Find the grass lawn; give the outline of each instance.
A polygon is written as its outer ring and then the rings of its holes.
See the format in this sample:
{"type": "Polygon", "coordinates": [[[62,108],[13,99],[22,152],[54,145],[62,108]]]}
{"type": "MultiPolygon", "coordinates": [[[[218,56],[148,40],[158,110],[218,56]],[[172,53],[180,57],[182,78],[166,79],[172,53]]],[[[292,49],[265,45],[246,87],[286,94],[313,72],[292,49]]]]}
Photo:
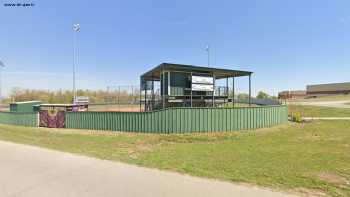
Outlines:
{"type": "Polygon", "coordinates": [[[271,128],[248,131],[226,133],[206,134],[170,135],[143,134],[71,130],[65,129],[61,130],[57,129],[28,128],[4,125],[0,125],[0,139],[15,142],[34,145],[110,160],[114,160],[149,167],[170,170],[197,176],[207,177],[235,182],[240,182],[270,187],[287,191],[301,192],[311,194],[326,194],[332,196],[350,196],[350,121],[334,121],[317,121],[301,124],[291,123],[271,128]]]}
{"type": "Polygon", "coordinates": [[[350,109],[335,108],[329,107],[310,106],[300,105],[288,105],[288,110],[290,115],[293,113],[297,112],[301,113],[302,116],[307,117],[350,117],[350,109]]]}

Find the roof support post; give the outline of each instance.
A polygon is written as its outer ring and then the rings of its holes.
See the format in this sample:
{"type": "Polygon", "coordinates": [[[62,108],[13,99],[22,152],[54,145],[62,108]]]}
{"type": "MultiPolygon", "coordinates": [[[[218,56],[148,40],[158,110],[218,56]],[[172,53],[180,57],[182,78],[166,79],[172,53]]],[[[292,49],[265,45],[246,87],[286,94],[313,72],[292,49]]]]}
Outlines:
{"type": "Polygon", "coordinates": [[[212,107],[216,106],[215,105],[215,90],[216,86],[215,81],[215,76],[213,73],[213,85],[212,100],[212,107]]]}
{"type": "Polygon", "coordinates": [[[192,76],[193,76],[191,71],[191,79],[190,84],[191,82],[190,87],[191,85],[190,89],[191,87],[190,94],[190,107],[194,106],[193,105],[192,101],[193,103],[193,98],[192,85],[192,76]]]}
{"type": "Polygon", "coordinates": [[[162,107],[164,110],[165,106],[165,82],[164,69],[162,65],[162,75],[161,73],[162,77],[162,83],[161,84],[162,88],[161,86],[162,90],[162,99],[161,97],[162,101],[162,107]]]}
{"type": "Polygon", "coordinates": [[[251,74],[249,74],[249,106],[251,106],[251,74]]]}
{"type": "Polygon", "coordinates": [[[145,110],[144,111],[148,111],[147,107],[147,81],[145,81],[145,98],[144,96],[145,99],[144,104],[144,108],[145,110]],[[147,109],[147,110],[146,110],[146,109],[147,109]]]}
{"type": "Polygon", "coordinates": [[[154,101],[155,103],[154,98],[154,78],[152,75],[152,93],[151,97],[152,101],[152,110],[154,110],[154,101]]]}
{"type": "Polygon", "coordinates": [[[225,87],[226,91],[226,96],[225,94],[224,104],[228,103],[229,93],[228,77],[226,77],[226,89],[225,87]]]}
{"type": "Polygon", "coordinates": [[[235,107],[235,99],[234,101],[235,97],[235,77],[232,77],[232,106],[235,107]]]}
{"type": "Polygon", "coordinates": [[[171,73],[170,75],[171,72],[168,71],[167,73],[168,73],[167,77],[168,75],[167,85],[168,89],[167,87],[168,93],[167,95],[170,96],[171,94],[170,87],[171,89],[170,84],[170,77],[171,73]]]}

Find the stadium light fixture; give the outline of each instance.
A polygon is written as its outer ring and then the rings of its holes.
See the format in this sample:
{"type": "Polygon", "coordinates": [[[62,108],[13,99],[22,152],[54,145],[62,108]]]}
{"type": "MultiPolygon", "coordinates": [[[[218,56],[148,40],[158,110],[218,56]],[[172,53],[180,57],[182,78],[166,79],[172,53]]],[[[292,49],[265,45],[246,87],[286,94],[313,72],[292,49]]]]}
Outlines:
{"type": "Polygon", "coordinates": [[[210,66],[210,48],[209,44],[207,45],[206,45],[207,59],[207,64],[209,68],[210,66]]]}
{"type": "Polygon", "coordinates": [[[77,34],[80,30],[80,24],[73,24],[73,103],[75,103],[76,99],[76,72],[77,56],[77,34]]]}

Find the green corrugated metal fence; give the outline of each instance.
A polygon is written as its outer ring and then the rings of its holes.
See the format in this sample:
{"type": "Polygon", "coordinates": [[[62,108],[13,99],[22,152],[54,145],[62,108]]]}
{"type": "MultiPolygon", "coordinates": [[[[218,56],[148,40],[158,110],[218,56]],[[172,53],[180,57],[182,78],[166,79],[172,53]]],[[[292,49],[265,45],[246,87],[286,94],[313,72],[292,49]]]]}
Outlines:
{"type": "Polygon", "coordinates": [[[38,117],[37,113],[33,113],[7,112],[0,112],[0,124],[7,124],[25,126],[36,127],[37,125],[38,117]]]}
{"type": "Polygon", "coordinates": [[[101,130],[122,131],[152,133],[178,133],[201,132],[209,132],[232,131],[252,129],[267,127],[287,122],[288,120],[288,112],[286,106],[268,106],[264,107],[240,108],[170,108],[162,110],[149,112],[66,112],[66,128],[101,130]]]}

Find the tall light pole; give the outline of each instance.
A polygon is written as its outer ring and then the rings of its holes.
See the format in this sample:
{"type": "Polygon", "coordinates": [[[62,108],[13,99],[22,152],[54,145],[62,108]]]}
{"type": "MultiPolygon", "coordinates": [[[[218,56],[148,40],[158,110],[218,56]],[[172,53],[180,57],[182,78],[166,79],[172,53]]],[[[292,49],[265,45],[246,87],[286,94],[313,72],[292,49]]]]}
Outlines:
{"type": "Polygon", "coordinates": [[[207,64],[209,68],[210,66],[210,48],[209,43],[206,47],[207,57],[207,64]]]}
{"type": "Polygon", "coordinates": [[[1,60],[0,63],[0,101],[2,101],[2,71],[4,67],[5,69],[5,66],[3,62],[1,60]]]}
{"type": "Polygon", "coordinates": [[[73,103],[75,103],[76,99],[76,73],[77,55],[77,34],[80,30],[80,25],[78,24],[73,24],[73,103]]]}

